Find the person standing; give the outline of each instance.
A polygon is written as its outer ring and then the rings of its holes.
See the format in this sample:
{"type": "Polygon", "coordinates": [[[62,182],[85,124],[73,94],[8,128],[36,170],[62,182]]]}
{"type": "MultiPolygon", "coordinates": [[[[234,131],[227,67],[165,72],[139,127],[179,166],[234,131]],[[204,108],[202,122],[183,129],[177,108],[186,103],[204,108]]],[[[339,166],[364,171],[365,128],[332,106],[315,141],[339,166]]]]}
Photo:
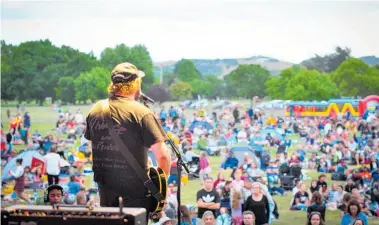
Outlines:
{"type": "Polygon", "coordinates": [[[203,214],[207,211],[211,211],[213,214],[215,218],[216,214],[216,210],[220,209],[220,197],[218,193],[213,187],[213,179],[210,177],[206,177],[204,180],[204,189],[198,191],[196,196],[197,202],[198,212],[197,217],[200,221],[202,217],[203,219],[203,214]]]}
{"type": "Polygon", "coordinates": [[[50,148],[50,152],[45,155],[44,158],[45,163],[46,167],[46,171],[48,179],[48,185],[50,186],[54,184],[58,184],[59,183],[60,165],[60,159],[61,161],[60,155],[56,152],[57,150],[56,145],[52,145],[50,148]]]}
{"type": "Polygon", "coordinates": [[[108,88],[108,93],[112,96],[107,99],[97,102],[91,109],[86,119],[86,128],[84,137],[91,142],[92,148],[94,179],[97,183],[99,188],[100,204],[103,207],[117,207],[119,204],[119,197],[124,198],[124,207],[138,207],[145,208],[149,214],[152,210],[152,205],[151,194],[134,170],[129,164],[124,155],[121,151],[130,151],[140,166],[147,171],[148,169],[148,151],[151,149],[156,159],[158,165],[168,176],[170,173],[170,168],[171,156],[169,150],[165,144],[168,138],[152,111],[144,105],[137,101],[142,95],[141,89],[142,79],[145,75],[143,71],[138,70],[133,64],[125,62],[117,65],[111,72],[111,83],[108,88]],[[109,109],[114,130],[118,133],[121,140],[129,149],[121,149],[115,145],[115,140],[110,133],[107,120],[104,115],[103,108],[105,104],[109,109]]]}
{"type": "Polygon", "coordinates": [[[244,211],[249,211],[253,212],[256,217],[255,221],[257,225],[268,225],[268,224],[270,217],[270,212],[269,203],[267,198],[263,193],[260,185],[258,182],[254,182],[252,186],[252,194],[247,200],[244,205],[244,211]]]}
{"type": "Polygon", "coordinates": [[[25,183],[24,171],[24,167],[22,165],[23,159],[20,158],[16,160],[16,170],[14,171],[9,171],[9,174],[13,176],[15,179],[15,183],[14,190],[16,193],[18,198],[20,198],[29,203],[29,199],[24,195],[25,183]]]}

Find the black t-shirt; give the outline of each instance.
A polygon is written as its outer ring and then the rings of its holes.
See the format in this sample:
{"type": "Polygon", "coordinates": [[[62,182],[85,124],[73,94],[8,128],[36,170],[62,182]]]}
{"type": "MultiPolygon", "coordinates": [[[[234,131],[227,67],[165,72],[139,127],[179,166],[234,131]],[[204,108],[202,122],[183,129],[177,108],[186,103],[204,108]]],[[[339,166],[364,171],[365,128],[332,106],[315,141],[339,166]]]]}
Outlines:
{"type": "Polygon", "coordinates": [[[322,192],[325,192],[327,189],[327,184],[324,180],[324,182],[317,181],[317,187],[320,188],[321,188],[322,192]]]}
{"type": "Polygon", "coordinates": [[[230,199],[230,194],[231,190],[229,189],[227,190],[224,186],[222,189],[222,198],[225,199],[230,199]]]}
{"type": "MultiPolygon", "coordinates": [[[[197,191],[197,195],[196,200],[201,200],[206,203],[210,203],[211,202],[216,203],[220,203],[220,197],[218,193],[218,192],[213,189],[211,190],[213,191],[208,192],[204,189],[197,191]]],[[[207,211],[212,211],[215,217],[216,217],[216,210],[214,209],[210,209],[198,207],[198,211],[197,216],[198,218],[202,218],[203,214],[207,211]]]]}
{"type": "Polygon", "coordinates": [[[244,211],[251,211],[255,214],[256,220],[255,219],[255,224],[259,225],[268,224],[268,223],[270,216],[270,212],[269,203],[267,198],[264,194],[262,198],[260,201],[256,201],[251,197],[253,196],[248,197],[248,198],[244,204],[244,211]]]}
{"type": "Polygon", "coordinates": [[[352,191],[352,189],[357,188],[358,188],[356,184],[346,184],[345,189],[346,192],[351,193],[352,191]]]}
{"type": "MultiPolygon", "coordinates": [[[[128,151],[120,147],[116,147],[111,135],[110,135],[107,123],[103,115],[102,102],[98,102],[93,106],[88,115],[86,120],[87,126],[84,137],[92,142],[93,164],[93,168],[95,180],[104,189],[108,189],[116,193],[120,193],[121,196],[131,198],[142,198],[146,196],[146,189],[143,184],[134,171],[127,162],[124,156],[120,151],[128,151]]],[[[154,143],[165,141],[166,135],[153,114],[147,107],[131,99],[119,97],[111,97],[109,101],[110,112],[114,122],[114,128],[137,161],[142,167],[147,169],[148,150],[154,143]]]]}
{"type": "Polygon", "coordinates": [[[294,197],[293,205],[296,205],[296,199],[299,199],[301,204],[307,203],[305,202],[309,200],[309,196],[307,192],[301,193],[300,191],[296,193],[294,197]]]}
{"type": "Polygon", "coordinates": [[[314,187],[312,186],[311,185],[310,190],[312,194],[316,191],[319,191],[319,186],[314,187]]]}

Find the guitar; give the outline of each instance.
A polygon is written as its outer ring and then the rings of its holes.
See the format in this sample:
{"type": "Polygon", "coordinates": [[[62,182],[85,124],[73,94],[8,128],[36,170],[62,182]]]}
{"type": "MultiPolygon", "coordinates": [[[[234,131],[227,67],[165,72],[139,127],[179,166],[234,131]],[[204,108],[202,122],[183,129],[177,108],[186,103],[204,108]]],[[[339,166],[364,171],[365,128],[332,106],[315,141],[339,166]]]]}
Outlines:
{"type": "Polygon", "coordinates": [[[164,200],[159,202],[154,196],[151,196],[152,206],[151,204],[150,212],[158,212],[162,211],[166,203],[166,199],[168,194],[168,180],[166,175],[162,169],[158,167],[150,167],[148,171],[148,175],[151,180],[152,180],[153,184],[157,187],[159,191],[163,196],[164,200]]]}

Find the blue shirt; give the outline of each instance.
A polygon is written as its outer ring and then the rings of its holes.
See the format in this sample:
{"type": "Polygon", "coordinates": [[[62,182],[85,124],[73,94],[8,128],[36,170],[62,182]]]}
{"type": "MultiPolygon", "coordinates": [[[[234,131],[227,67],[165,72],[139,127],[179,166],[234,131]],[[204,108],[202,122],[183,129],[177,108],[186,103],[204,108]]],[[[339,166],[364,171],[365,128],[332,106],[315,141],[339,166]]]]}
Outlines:
{"type": "Polygon", "coordinates": [[[177,115],[177,111],[174,109],[170,109],[169,113],[170,115],[170,117],[176,117],[177,115]]]}
{"type": "Polygon", "coordinates": [[[78,182],[72,181],[71,181],[67,183],[68,189],[70,194],[72,194],[76,195],[80,190],[81,186],[78,182]]]}
{"type": "Polygon", "coordinates": [[[167,113],[165,111],[161,111],[160,114],[160,118],[162,119],[166,119],[167,117],[167,113]]]}
{"type": "Polygon", "coordinates": [[[354,218],[350,215],[351,214],[345,213],[343,216],[341,220],[341,221],[340,225],[350,225],[353,221],[354,223],[354,220],[358,218],[363,220],[364,224],[366,225],[370,224],[368,223],[368,219],[367,217],[364,213],[360,212],[357,216],[358,217],[354,218]]]}

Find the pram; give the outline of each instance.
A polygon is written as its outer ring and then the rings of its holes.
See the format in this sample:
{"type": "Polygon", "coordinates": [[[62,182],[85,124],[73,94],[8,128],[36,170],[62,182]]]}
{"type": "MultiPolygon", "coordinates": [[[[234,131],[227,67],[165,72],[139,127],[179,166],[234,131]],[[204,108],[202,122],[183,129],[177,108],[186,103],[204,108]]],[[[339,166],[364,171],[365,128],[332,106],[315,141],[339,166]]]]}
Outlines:
{"type": "Polygon", "coordinates": [[[200,163],[199,157],[198,156],[194,156],[193,155],[192,160],[188,165],[189,171],[188,178],[191,180],[199,178],[200,167],[199,163],[200,163]]]}
{"type": "Polygon", "coordinates": [[[282,188],[283,188],[286,190],[291,190],[295,187],[296,183],[296,181],[301,179],[302,173],[301,171],[302,169],[300,165],[295,165],[291,166],[291,167],[286,164],[283,164],[279,169],[279,177],[281,184],[282,188]]]}

